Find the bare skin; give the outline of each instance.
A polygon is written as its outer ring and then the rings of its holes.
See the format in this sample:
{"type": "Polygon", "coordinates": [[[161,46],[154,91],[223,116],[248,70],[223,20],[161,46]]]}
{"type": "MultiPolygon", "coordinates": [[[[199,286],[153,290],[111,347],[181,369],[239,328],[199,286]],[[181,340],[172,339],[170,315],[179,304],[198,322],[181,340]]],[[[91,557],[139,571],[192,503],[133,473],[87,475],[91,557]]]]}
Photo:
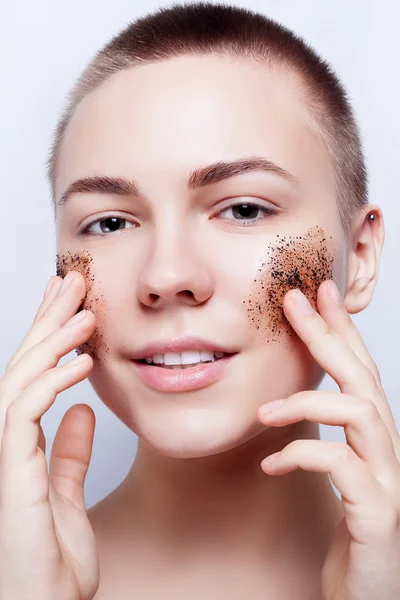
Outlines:
{"type": "Polygon", "coordinates": [[[106,309],[95,317],[108,349],[99,343],[96,348],[98,359],[89,378],[100,399],[138,436],[138,451],[126,479],[112,493],[87,511],[98,543],[101,578],[96,600],[112,598],[187,598],[189,589],[192,598],[320,599],[320,570],[334,530],[343,517],[343,510],[326,473],[312,473],[300,469],[279,478],[264,473],[259,465],[265,457],[297,439],[319,439],[319,424],[305,421],[283,427],[266,427],[256,416],[261,404],[307,389],[316,389],[324,372],[309,356],[300,338],[284,336],[278,343],[270,344],[250,327],[243,302],[249,295],[268,244],[279,234],[299,237],[317,225],[324,230],[334,259],[333,275],[349,313],[358,313],[370,303],[376,283],[383,238],[383,220],[379,207],[368,205],[354,222],[350,246],[345,243],[335,201],[332,166],[322,142],[309,123],[292,77],[268,70],[250,62],[235,62],[215,56],[178,58],[118,74],[81,102],[69,127],[61,155],[57,180],[57,198],[76,178],[101,174],[134,178],[143,192],[138,198],[96,193],[74,194],[57,213],[57,254],[91,252],[95,276],[90,295],[104,297],[106,309]],[[239,349],[239,368],[215,384],[198,390],[169,396],[146,387],[132,369],[130,355],[149,341],[196,334],[239,349]],[[184,180],[189,170],[221,160],[255,155],[267,157],[294,175],[301,182],[295,188],[274,173],[246,173],[195,192],[185,190],[184,180]],[[239,205],[249,198],[263,207],[278,207],[279,214],[246,227],[221,216],[231,198],[239,205]],[[112,213],[141,227],[106,233],[94,227],[99,236],[82,237],[77,232],[92,219],[112,213]],[[373,227],[365,224],[365,213],[374,209],[377,217],[373,227]],[[218,212],[218,221],[208,220],[218,212]]]}
{"type": "MultiPolygon", "coordinates": [[[[196,478],[188,472],[187,479],[181,474],[173,472],[173,466],[157,471],[147,468],[149,458],[141,455],[142,443],[135,461],[137,485],[129,491],[127,479],[110,495],[88,510],[88,516],[96,534],[100,557],[101,583],[96,598],[111,598],[116,591],[125,599],[129,590],[143,590],[142,598],[185,598],[190,588],[192,598],[242,598],[249,593],[255,598],[321,599],[320,571],[330,540],[343,515],[341,504],[333,492],[328,478],[315,473],[295,472],[281,478],[268,477],[260,468],[260,462],[268,452],[261,450],[268,444],[258,439],[259,449],[254,448],[253,461],[245,456],[236,456],[240,466],[228,460],[222,464],[199,467],[201,475],[196,478]],[[286,524],[278,520],[275,526],[269,517],[273,510],[287,514],[286,524]],[[212,483],[213,497],[207,492],[212,483]],[[162,472],[171,475],[168,480],[162,472]]],[[[298,439],[307,432],[292,431],[286,441],[298,439]]],[[[276,436],[277,448],[285,442],[281,432],[276,436]]]]}

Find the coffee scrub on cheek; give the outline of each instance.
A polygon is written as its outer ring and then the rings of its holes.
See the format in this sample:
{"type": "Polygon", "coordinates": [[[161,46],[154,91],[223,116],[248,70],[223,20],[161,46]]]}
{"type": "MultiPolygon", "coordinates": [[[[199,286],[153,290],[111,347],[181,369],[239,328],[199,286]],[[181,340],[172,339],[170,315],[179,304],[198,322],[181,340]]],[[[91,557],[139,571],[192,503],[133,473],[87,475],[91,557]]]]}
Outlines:
{"type": "Polygon", "coordinates": [[[103,333],[104,329],[103,325],[104,321],[106,306],[103,294],[98,292],[93,266],[94,260],[89,251],[84,251],[76,253],[69,252],[56,255],[56,275],[64,278],[70,270],[75,270],[80,272],[84,276],[86,287],[86,296],[82,298],[82,302],[77,311],[78,312],[85,309],[93,312],[96,318],[96,325],[92,336],[83,344],[76,348],[77,354],[88,353],[93,359],[97,366],[101,365],[101,357],[109,351],[105,338],[103,333]]]}
{"type": "Polygon", "coordinates": [[[276,235],[276,240],[270,242],[267,251],[267,259],[263,261],[259,271],[260,275],[254,280],[249,299],[243,302],[247,307],[247,312],[251,325],[257,329],[267,343],[279,341],[286,333],[291,337],[295,333],[283,311],[283,300],[285,295],[290,289],[299,288],[309,300],[316,309],[318,288],[324,280],[332,278],[334,258],[327,245],[327,240],[324,231],[321,227],[317,226],[309,229],[305,236],[286,236],[276,235]]]}

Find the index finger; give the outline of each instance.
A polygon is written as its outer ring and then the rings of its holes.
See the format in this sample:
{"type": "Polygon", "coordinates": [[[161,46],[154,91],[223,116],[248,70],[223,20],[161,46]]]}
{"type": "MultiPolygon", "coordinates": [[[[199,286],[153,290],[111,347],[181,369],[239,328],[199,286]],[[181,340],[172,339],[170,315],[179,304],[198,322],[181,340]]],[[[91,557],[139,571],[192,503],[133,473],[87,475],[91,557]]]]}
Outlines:
{"type": "Polygon", "coordinates": [[[40,342],[48,335],[55,330],[63,326],[66,321],[75,314],[83,300],[82,295],[85,296],[86,285],[81,272],[71,272],[72,277],[70,286],[66,289],[64,293],[59,293],[63,280],[59,277],[59,284],[54,287],[49,295],[44,299],[39,307],[32,325],[26,334],[21,343],[8,362],[6,369],[6,373],[15,365],[24,353],[32,347],[40,342]]]}
{"type": "Polygon", "coordinates": [[[342,336],[359,359],[365,364],[375,377],[378,385],[384,394],[381,382],[379,371],[361,335],[353,321],[341,298],[340,299],[340,304],[338,305],[333,302],[329,292],[330,280],[323,282],[318,290],[318,296],[317,300],[319,313],[325,320],[329,326],[342,336]]]}
{"type": "Polygon", "coordinates": [[[335,330],[347,343],[354,353],[367,367],[371,372],[375,379],[376,385],[380,392],[375,398],[377,407],[397,446],[396,453],[400,460],[400,438],[394,418],[388,401],[382,385],[379,371],[360,333],[354,323],[339,293],[339,304],[334,303],[329,292],[330,283],[326,281],[319,287],[317,300],[319,313],[331,329],[335,330]]]}
{"type": "Polygon", "coordinates": [[[285,315],[298,335],[306,345],[310,353],[320,365],[335,381],[342,392],[350,395],[369,398],[375,403],[390,433],[397,452],[399,451],[399,435],[391,412],[381,387],[370,369],[358,356],[341,334],[334,330],[311,305],[306,297],[298,288],[288,291],[284,299],[284,309],[285,315]],[[300,303],[295,302],[297,298],[305,300],[309,312],[301,312],[300,303]]]}

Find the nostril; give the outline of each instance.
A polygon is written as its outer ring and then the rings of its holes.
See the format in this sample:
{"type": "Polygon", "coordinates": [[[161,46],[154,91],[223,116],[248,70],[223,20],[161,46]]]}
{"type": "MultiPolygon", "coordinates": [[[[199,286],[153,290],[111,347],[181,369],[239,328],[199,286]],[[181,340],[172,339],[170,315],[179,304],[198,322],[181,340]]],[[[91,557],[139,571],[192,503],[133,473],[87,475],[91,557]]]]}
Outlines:
{"type": "MultiPolygon", "coordinates": [[[[188,290],[183,290],[173,295],[165,294],[165,298],[172,300],[174,297],[184,299],[192,303],[197,303],[195,296],[192,291],[188,290]]],[[[163,294],[148,293],[148,304],[154,305],[155,304],[162,301],[161,299],[164,297],[163,294]]]]}
{"type": "Polygon", "coordinates": [[[182,296],[191,300],[192,301],[196,300],[195,299],[193,292],[189,290],[183,290],[177,294],[179,298],[181,296],[182,296]]]}

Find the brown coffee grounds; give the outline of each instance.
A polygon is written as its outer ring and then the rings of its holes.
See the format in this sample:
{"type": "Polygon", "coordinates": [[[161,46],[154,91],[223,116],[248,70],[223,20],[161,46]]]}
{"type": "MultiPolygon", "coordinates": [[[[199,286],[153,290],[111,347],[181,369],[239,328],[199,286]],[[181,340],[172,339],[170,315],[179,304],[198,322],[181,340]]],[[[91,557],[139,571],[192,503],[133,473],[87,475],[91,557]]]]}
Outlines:
{"type": "Polygon", "coordinates": [[[61,255],[56,254],[56,275],[64,278],[70,270],[74,270],[78,271],[83,275],[86,285],[86,297],[82,298],[82,302],[77,312],[79,312],[84,309],[93,312],[96,318],[96,325],[92,336],[84,343],[75,349],[78,354],[87,353],[92,356],[93,360],[98,362],[100,367],[100,353],[110,351],[101,332],[101,323],[105,314],[105,301],[103,295],[93,291],[93,283],[95,279],[93,271],[93,259],[88,251],[83,251],[72,255],[69,251],[61,255]]]}
{"type": "Polygon", "coordinates": [[[294,330],[283,312],[283,300],[285,295],[290,289],[299,288],[309,300],[313,307],[316,308],[317,294],[319,287],[324,280],[332,278],[333,256],[327,247],[325,234],[321,227],[317,226],[310,229],[305,236],[276,236],[277,240],[270,242],[267,253],[271,256],[261,264],[259,277],[255,279],[249,300],[242,302],[248,305],[247,311],[250,322],[265,338],[266,342],[277,342],[285,333],[293,338],[294,330]]]}

